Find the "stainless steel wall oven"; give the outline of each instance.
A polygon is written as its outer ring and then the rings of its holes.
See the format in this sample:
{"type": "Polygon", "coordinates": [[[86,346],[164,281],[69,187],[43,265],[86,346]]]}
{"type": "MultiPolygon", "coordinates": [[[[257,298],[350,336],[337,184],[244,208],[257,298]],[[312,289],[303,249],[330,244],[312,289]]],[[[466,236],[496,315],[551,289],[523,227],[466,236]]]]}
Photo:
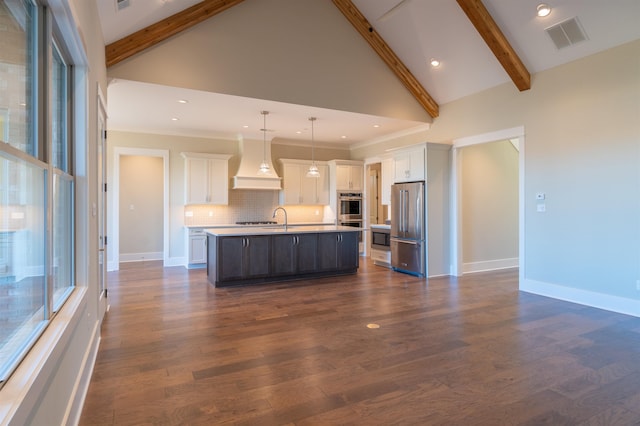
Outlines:
{"type": "Polygon", "coordinates": [[[347,222],[358,221],[362,222],[363,214],[363,201],[361,192],[338,192],[337,196],[338,202],[338,211],[337,213],[339,222],[347,222]]]}

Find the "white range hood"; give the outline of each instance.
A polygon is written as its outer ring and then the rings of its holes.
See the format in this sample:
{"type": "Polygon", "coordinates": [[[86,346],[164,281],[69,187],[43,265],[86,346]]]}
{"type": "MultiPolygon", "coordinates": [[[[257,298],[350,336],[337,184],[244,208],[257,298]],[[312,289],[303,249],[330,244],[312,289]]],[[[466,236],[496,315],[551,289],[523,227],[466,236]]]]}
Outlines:
{"type": "Polygon", "coordinates": [[[281,190],[281,179],[276,173],[271,160],[271,141],[266,141],[266,146],[263,150],[263,141],[249,140],[245,140],[240,136],[239,143],[241,159],[237,173],[233,178],[233,189],[275,190],[281,190]],[[269,166],[269,173],[264,174],[259,171],[260,164],[263,162],[263,151],[265,152],[266,161],[269,166]]]}

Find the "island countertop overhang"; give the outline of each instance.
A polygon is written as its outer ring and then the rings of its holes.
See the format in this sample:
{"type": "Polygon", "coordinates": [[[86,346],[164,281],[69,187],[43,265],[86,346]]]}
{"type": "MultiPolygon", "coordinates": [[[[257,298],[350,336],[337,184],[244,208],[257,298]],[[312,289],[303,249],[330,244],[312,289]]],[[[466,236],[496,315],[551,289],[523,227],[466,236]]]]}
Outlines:
{"type": "Polygon", "coordinates": [[[285,231],[284,225],[274,225],[272,226],[259,227],[221,228],[206,228],[204,231],[208,234],[219,237],[226,236],[270,235],[292,234],[313,233],[324,233],[347,232],[362,232],[365,228],[335,225],[288,225],[285,231]]]}

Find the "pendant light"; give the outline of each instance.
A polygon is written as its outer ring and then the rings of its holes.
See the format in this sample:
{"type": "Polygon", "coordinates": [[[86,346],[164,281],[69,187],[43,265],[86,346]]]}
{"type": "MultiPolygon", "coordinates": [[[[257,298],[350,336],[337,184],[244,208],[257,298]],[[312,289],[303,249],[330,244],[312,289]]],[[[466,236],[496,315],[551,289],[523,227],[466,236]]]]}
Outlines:
{"type": "Polygon", "coordinates": [[[263,128],[261,129],[263,132],[263,160],[259,167],[258,173],[263,175],[270,174],[270,168],[266,156],[266,134],[267,130],[266,123],[266,116],[270,113],[267,111],[260,111],[263,116],[263,128]]]}
{"type": "Polygon", "coordinates": [[[314,122],[316,119],[316,117],[311,117],[310,116],[309,121],[311,121],[311,137],[312,159],[312,163],[310,166],[306,175],[306,177],[318,178],[320,175],[318,168],[315,162],[314,153],[314,122]]]}

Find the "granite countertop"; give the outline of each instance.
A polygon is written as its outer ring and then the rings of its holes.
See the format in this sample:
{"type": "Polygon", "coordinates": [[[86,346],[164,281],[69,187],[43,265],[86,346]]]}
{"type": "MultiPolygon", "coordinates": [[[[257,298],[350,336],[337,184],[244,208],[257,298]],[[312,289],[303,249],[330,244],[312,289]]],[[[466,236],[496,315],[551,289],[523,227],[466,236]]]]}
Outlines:
{"type": "Polygon", "coordinates": [[[205,229],[205,232],[214,236],[236,236],[259,235],[286,234],[314,233],[333,232],[359,232],[366,229],[346,226],[328,225],[309,225],[289,224],[286,231],[283,225],[251,226],[220,228],[214,228],[210,227],[205,229]]]}

